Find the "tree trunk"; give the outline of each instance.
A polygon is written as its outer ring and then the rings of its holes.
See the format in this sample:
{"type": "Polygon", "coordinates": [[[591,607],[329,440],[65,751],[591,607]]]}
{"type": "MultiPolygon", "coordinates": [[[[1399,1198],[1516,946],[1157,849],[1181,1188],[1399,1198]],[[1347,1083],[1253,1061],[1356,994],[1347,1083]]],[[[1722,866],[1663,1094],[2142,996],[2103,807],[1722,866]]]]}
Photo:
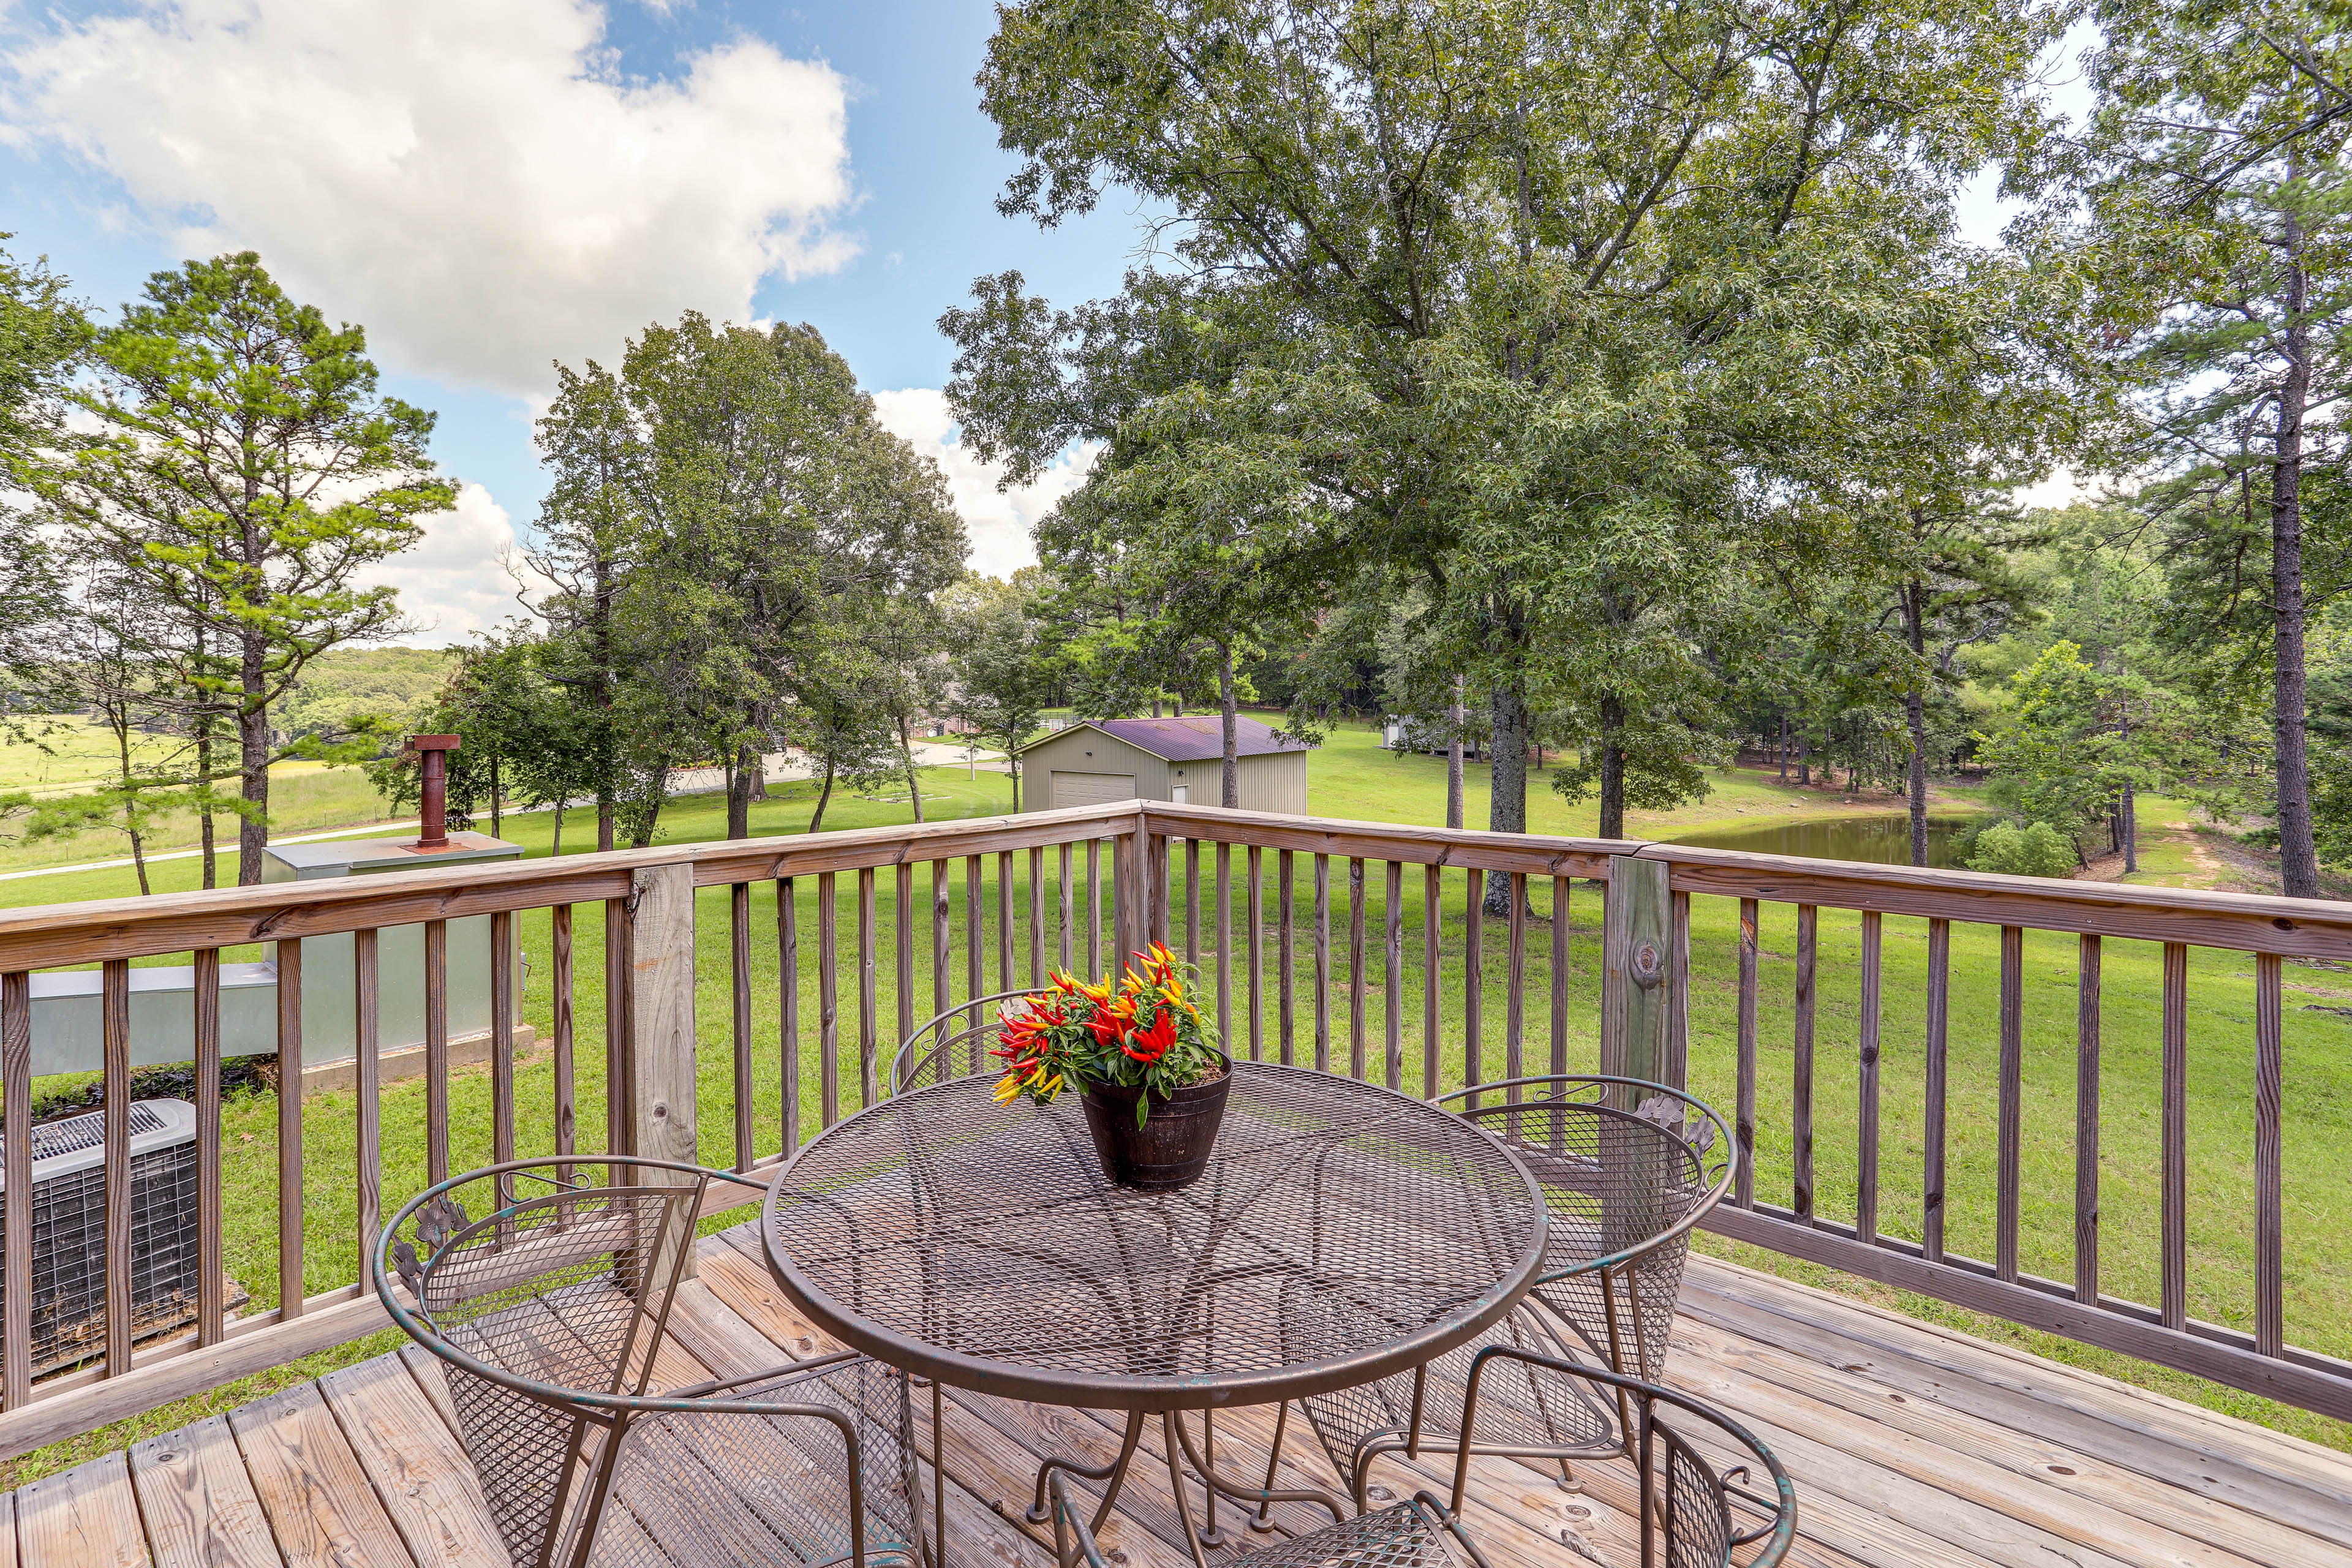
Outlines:
{"type": "Polygon", "coordinates": [[[551,858],[560,858],[562,833],[565,813],[568,807],[568,797],[560,797],[555,805],[555,814],[551,858]]]}
{"type": "Polygon", "coordinates": [[[1446,826],[1450,829],[1459,829],[1465,826],[1463,727],[1467,718],[1464,700],[1464,678],[1457,675],[1454,684],[1454,700],[1449,710],[1450,737],[1448,753],[1446,826]]]}
{"type": "MultiPolygon", "coordinates": [[[[1507,683],[1496,686],[1491,698],[1493,741],[1490,765],[1489,830],[1503,833],[1524,834],[1527,830],[1527,787],[1528,714],[1524,696],[1517,685],[1507,683]]],[[[1489,869],[1483,906],[1488,914],[1507,918],[1512,912],[1510,875],[1507,871],[1489,869]]]]}
{"type": "Polygon", "coordinates": [[[819,831],[828,802],[835,780],[835,763],[829,755],[825,763],[821,791],[808,831],[812,836],[819,831]]]}
{"type": "Polygon", "coordinates": [[[199,808],[198,816],[203,888],[208,889],[216,887],[216,848],[210,788],[212,777],[212,759],[211,716],[207,714],[200,717],[196,746],[196,767],[199,808]]]}
{"type": "Polygon", "coordinates": [[[1785,784],[1788,777],[1789,745],[1789,729],[1787,717],[1784,711],[1779,717],[1779,734],[1777,751],[1779,782],[1785,784]]]}
{"type": "Polygon", "coordinates": [[[241,668],[241,700],[237,713],[239,735],[241,795],[247,809],[240,815],[238,886],[257,885],[261,879],[263,853],[268,838],[268,776],[269,747],[267,708],[263,698],[265,646],[261,638],[248,636],[243,639],[241,668]]]}
{"type": "Polygon", "coordinates": [[[1221,776],[1220,805],[1226,809],[1239,809],[1237,708],[1236,686],[1232,647],[1228,644],[1221,646],[1220,687],[1221,724],[1221,776]]]}
{"type": "Polygon", "coordinates": [[[1012,810],[1015,815],[1021,811],[1021,763],[1013,749],[1018,742],[1008,738],[1006,755],[1009,775],[1011,779],[1012,810]]]}
{"type": "Polygon", "coordinates": [[[598,851],[610,851],[615,847],[616,837],[615,818],[615,803],[608,791],[600,791],[596,798],[598,851]]]}
{"type": "Polygon", "coordinates": [[[901,744],[905,773],[909,789],[914,823],[920,824],[924,821],[923,807],[915,762],[912,756],[909,725],[905,715],[898,717],[897,725],[901,744]]]}
{"type": "Polygon", "coordinates": [[[2133,784],[2126,779],[2122,789],[2119,816],[2119,828],[2124,857],[2124,873],[2128,875],[2138,871],[2137,858],[2136,794],[2133,784]]]}
{"type": "MultiPolygon", "coordinates": [[[[1916,679],[1905,697],[1911,750],[1907,783],[1909,806],[1911,865],[1925,868],[1928,863],[1927,801],[1923,690],[1916,679]]],[[[1908,645],[1915,658],[1915,670],[1923,667],[1924,656],[1924,586],[1915,580],[1905,586],[1905,608],[1908,645]]]]}
{"type": "Polygon", "coordinates": [[[748,838],[750,835],[749,823],[750,786],[757,763],[747,747],[739,747],[728,761],[726,773],[728,802],[727,837],[731,840],[748,838]]]}
{"type": "Polygon", "coordinates": [[[502,837],[502,795],[499,758],[495,750],[491,755],[489,764],[490,805],[492,820],[492,834],[494,837],[502,837]]]}
{"type": "Polygon", "coordinates": [[[2287,371],[2278,396],[2272,502],[2274,640],[2274,730],[2277,778],[2276,801],[2284,894],[2292,897],[2319,897],[2311,805],[2305,726],[2305,598],[2300,478],[2304,419],[2310,389],[2309,331],[2304,318],[2307,283],[2304,259],[2304,236],[2298,216],[2292,210],[2283,215],[2287,255],[2286,332],[2287,371]]]}
{"type": "Polygon", "coordinates": [[[1622,704],[1613,697],[1603,697],[1600,706],[1601,726],[1600,810],[1599,837],[1605,838],[1624,837],[1623,750],[1622,741],[1625,715],[1622,704]]]}
{"type": "Polygon", "coordinates": [[[1810,740],[1801,735],[1798,742],[1798,784],[1801,787],[1811,784],[1810,740]]]}

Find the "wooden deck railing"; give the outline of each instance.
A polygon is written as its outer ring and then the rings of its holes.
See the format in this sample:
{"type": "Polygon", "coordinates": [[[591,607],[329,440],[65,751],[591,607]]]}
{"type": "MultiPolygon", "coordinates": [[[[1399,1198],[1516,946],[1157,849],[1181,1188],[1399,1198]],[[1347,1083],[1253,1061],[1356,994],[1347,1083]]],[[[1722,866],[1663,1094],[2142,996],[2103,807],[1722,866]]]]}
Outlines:
{"type": "MultiPolygon", "coordinates": [[[[1148,938],[1201,963],[1234,1054],[1306,1062],[1417,1093],[1589,1067],[1728,1090],[1744,1156],[1735,1201],[1715,1221],[1727,1236],[2352,1420],[2352,1363],[2286,1342],[2282,1123],[2282,961],[2352,961],[2352,905],[1796,860],[1627,842],[1504,836],[1131,803],[1113,807],[0,911],[0,1117],[6,1194],[30,1189],[30,972],[100,964],[109,1103],[129,1089],[131,963],[193,953],[201,1295],[193,1330],[133,1343],[129,1226],[108,1225],[103,1356],[35,1382],[31,1362],[31,1205],[8,1202],[0,1239],[0,1456],[10,1456],[382,1328],[383,1313],[356,1274],[385,1205],[383,1103],[369,1047],[383,987],[419,984],[427,1001],[423,1180],[450,1170],[453,1108],[446,1006],[448,921],[488,914],[494,988],[487,1155],[624,1152],[761,1166],[885,1091],[891,1049],[927,1016],[1068,966],[1097,972],[1148,938]],[[224,950],[277,942],[280,1059],[300,1059],[300,937],[353,931],[360,1050],[352,1108],[353,1234],[313,1234],[303,1095],[278,1100],[275,1306],[230,1319],[225,1310],[219,966],[224,950]],[[2189,984],[2192,948],[2254,955],[2251,1119],[2252,1327],[2225,1327],[2190,1315],[2189,984]],[[2101,1087],[2120,1068],[2103,1054],[2102,940],[2160,944],[2158,1290],[2147,1305],[2105,1287],[2101,1087]],[[1954,927],[2000,932],[1990,1260],[1948,1247],[1955,1140],[1975,1155],[1967,1103],[1954,1104],[1954,927]],[[2028,1189],[2026,932],[2076,938],[2073,1179],[2065,1192],[2028,1189]],[[1848,1157],[1823,1145],[1823,910],[1857,917],[1851,1203],[1830,1214],[1820,1163],[1834,1152],[1842,1201],[1848,1157]],[[520,1116],[513,974],[520,919],[547,920],[546,1107],[520,1116]],[[1764,984],[1767,907],[1795,913],[1785,1122],[1759,1120],[1779,1099],[1778,999],[1764,984]],[[1887,918],[1927,922],[1916,1026],[1888,1037],[1887,918]],[[2021,1215],[2056,1203],[2072,1210],[2072,1279],[2037,1276],[2021,1250],[2021,1215]],[[697,889],[726,888],[723,939],[701,942],[705,1047],[698,1057],[697,889]],[[424,923],[423,973],[382,973],[375,932],[424,923]],[[1889,1148],[1917,1146],[1918,1212],[1890,1208],[1889,1148]],[[1921,1073],[1917,1123],[1886,1098],[1889,1052],[1921,1073]],[[1578,963],[1578,897],[1599,900],[1599,951],[1578,963]],[[1509,915],[1466,920],[1494,873],[1508,884],[1509,915]],[[1738,916],[1693,950],[1693,900],[1738,916]],[[582,957],[604,964],[602,1009],[575,995],[582,957]],[[578,1127],[583,1090],[605,1100],[601,1138],[578,1127]],[[602,906],[602,945],[574,925],[580,904],[602,906]],[[773,895],[773,933],[753,913],[759,883],[773,895]]],[[[129,1213],[128,1123],[106,1119],[108,1214],[129,1213]]]]}

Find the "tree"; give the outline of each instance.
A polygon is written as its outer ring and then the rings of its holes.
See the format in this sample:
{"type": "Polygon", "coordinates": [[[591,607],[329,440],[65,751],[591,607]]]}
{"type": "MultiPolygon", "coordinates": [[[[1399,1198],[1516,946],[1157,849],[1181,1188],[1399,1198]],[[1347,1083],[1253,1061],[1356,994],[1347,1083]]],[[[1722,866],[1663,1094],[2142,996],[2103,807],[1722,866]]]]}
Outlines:
{"type": "MultiPolygon", "coordinates": [[[[63,279],[40,262],[25,265],[0,249],[0,471],[12,489],[34,489],[44,456],[62,438],[69,381],[88,345],[90,327],[63,279]]],[[[28,738],[26,720],[44,709],[37,695],[58,651],[49,638],[64,627],[67,573],[37,521],[10,505],[0,504],[0,623],[9,629],[0,647],[0,733],[18,742],[28,738]]]]}
{"type": "Polygon", "coordinates": [[[168,605],[219,662],[238,745],[240,884],[257,882],[267,838],[270,763],[283,754],[272,742],[269,710],[319,653],[346,643],[382,640],[404,631],[394,588],[359,586],[362,570],[415,542],[420,517],[455,503],[455,484],[435,475],[425,449],[434,416],[378,391],[361,328],[330,326],[318,310],[290,301],[249,251],[159,273],[92,345],[93,382],[73,392],[72,405],[97,426],[42,477],[43,489],[64,516],[143,579],[144,590],[168,605]]]}
{"type": "MultiPolygon", "coordinates": [[[[2307,630],[2312,615],[2346,584],[2340,528],[2315,532],[2311,481],[2340,472],[2346,456],[2342,424],[2327,413],[2346,392],[2345,326],[2352,315],[2352,191],[2343,163],[2352,135],[2352,39],[2334,8],[2305,0],[2252,7],[2215,0],[2107,0],[2095,8],[2105,42],[2090,61],[2099,102],[2080,157],[2052,163],[2058,215],[2082,203],[2087,216],[2071,237],[2105,285],[2120,345],[2144,387],[2153,484],[2144,502],[2180,529],[2182,601],[2192,637],[2228,636],[2269,665],[2277,824],[2285,894],[2318,896],[2306,731],[2307,630]]],[[[2053,236],[2070,234],[2066,216],[2049,220],[2053,236]]]]}
{"type": "Polygon", "coordinates": [[[1021,810],[1021,765],[1017,752],[1037,728],[1052,693],[1051,644],[1035,613],[1044,584],[1038,569],[1027,567],[1008,581],[971,575],[941,595],[941,605],[950,634],[952,710],[978,737],[1003,749],[1011,776],[1013,811],[1021,810]]]}

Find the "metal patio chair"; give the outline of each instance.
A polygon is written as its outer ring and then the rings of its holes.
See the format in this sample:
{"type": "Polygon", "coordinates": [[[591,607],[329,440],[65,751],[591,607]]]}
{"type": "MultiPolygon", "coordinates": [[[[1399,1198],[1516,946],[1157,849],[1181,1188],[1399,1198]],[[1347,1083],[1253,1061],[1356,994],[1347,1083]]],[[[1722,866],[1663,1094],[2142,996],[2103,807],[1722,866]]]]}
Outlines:
{"type": "Polygon", "coordinates": [[[1032,994],[1034,988],[1025,987],[974,997],[939,1012],[913,1030],[893,1054],[888,1089],[893,1095],[934,1086],[956,1078],[992,1072],[996,1069],[990,1055],[1000,1022],[996,1012],[981,1009],[1032,994]],[[950,1033],[947,1026],[955,1016],[969,1013],[974,1021],[961,1029],[950,1033]]]}
{"type": "MultiPolygon", "coordinates": [[[[1454,1442],[1454,1464],[1450,1502],[1424,1489],[1406,1501],[1251,1551],[1245,1561],[1262,1568],[1490,1568],[1461,1519],[1471,1456],[1482,1450],[1472,1439],[1488,1411],[1482,1399],[1511,1363],[1553,1385],[1578,1384],[1591,1405],[1623,1408],[1631,1424],[1629,1441],[1612,1457],[1609,1476],[1593,1475],[1590,1496],[1612,1508],[1637,1538],[1630,1547],[1612,1538],[1609,1553],[1580,1535],[1571,1546],[1585,1560],[1654,1568],[1729,1568],[1735,1553],[1756,1545],[1744,1568],[1776,1568],[1795,1540],[1797,1509],[1793,1486],[1775,1456],[1739,1424],[1717,1410],[1640,1379],[1497,1345],[1473,1357],[1464,1396],[1470,1415],[1454,1442]],[[1707,1455],[1725,1456],[1720,1468],[1707,1455]]],[[[1111,1568],[1087,1526],[1088,1500],[1075,1493],[1063,1471],[1051,1477],[1058,1568],[1111,1568]]]]}
{"type": "Polygon", "coordinates": [[[907,1383],[896,1371],[848,1352],[748,1373],[663,1387],[656,1365],[705,1191],[715,1182],[761,1186],[734,1173],[658,1161],[593,1155],[510,1163],[457,1177],[429,1189],[403,1208],[380,1237],[373,1267],[377,1292],[396,1323],[443,1363],[460,1435],[515,1568],[678,1568],[679,1564],[908,1567],[930,1559],[917,1525],[915,1455],[907,1383]]]}
{"type": "MultiPolygon", "coordinates": [[[[1449,1447],[1460,1433],[1471,1367],[1483,1352],[1509,1350],[1536,1359],[1494,1375],[1476,1452],[1558,1459],[1568,1482],[1571,1458],[1622,1449],[1633,1441],[1633,1423],[1624,1401],[1549,1377],[1543,1365],[1584,1363],[1649,1384],[1661,1377],[1691,1229],[1728,1190],[1733,1177],[1730,1131],[1717,1112],[1683,1092],[1643,1080],[1591,1076],[1526,1078],[1477,1086],[1440,1099],[1512,1149],[1530,1169],[1544,1192],[1548,1215],[1547,1267],[1515,1313],[1477,1339],[1414,1371],[1301,1401],[1311,1429],[1362,1510],[1368,1506],[1369,1469],[1381,1453],[1449,1447]]],[[[1343,1341],[1347,1324],[1336,1316],[1323,1331],[1343,1341]]]]}

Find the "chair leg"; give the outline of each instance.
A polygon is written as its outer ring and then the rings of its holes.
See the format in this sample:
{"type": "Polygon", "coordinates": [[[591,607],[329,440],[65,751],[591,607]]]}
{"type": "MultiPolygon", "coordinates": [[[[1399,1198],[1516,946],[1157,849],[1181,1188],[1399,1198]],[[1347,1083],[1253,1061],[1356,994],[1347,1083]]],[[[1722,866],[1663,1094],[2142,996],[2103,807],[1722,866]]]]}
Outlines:
{"type": "MultiPolygon", "coordinates": [[[[1270,1493],[1274,1489],[1278,1471],[1282,1445],[1285,1439],[1290,1402],[1285,1401],[1278,1406],[1276,1425],[1269,1454],[1269,1459],[1263,1490],[1270,1493]]],[[[1247,1521],[1249,1530],[1261,1533],[1271,1533],[1276,1527],[1271,1516],[1271,1498],[1261,1501],[1257,1513],[1247,1521]]]]}

